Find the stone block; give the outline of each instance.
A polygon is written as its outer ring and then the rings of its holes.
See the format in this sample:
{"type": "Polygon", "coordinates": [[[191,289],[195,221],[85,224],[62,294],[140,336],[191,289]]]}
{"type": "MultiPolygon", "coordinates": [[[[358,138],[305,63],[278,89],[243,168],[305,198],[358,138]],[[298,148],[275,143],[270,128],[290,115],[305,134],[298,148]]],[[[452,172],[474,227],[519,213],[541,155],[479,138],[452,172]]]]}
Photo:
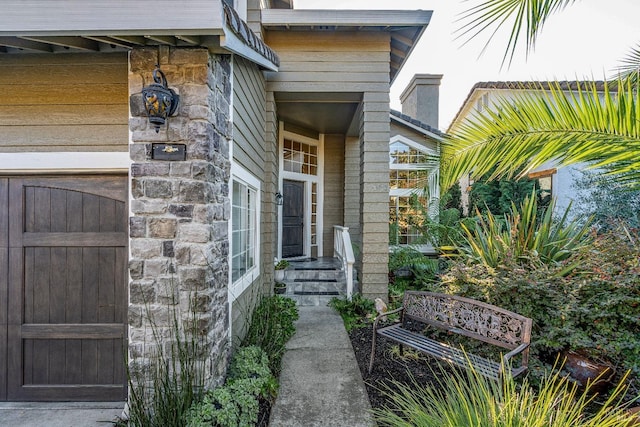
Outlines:
{"type": "Polygon", "coordinates": [[[173,196],[172,186],[172,182],[168,180],[145,179],[144,188],[144,195],[149,198],[164,199],[169,199],[173,196]]]}
{"type": "Polygon", "coordinates": [[[194,205],[188,204],[171,204],[168,209],[169,213],[170,213],[180,218],[192,218],[193,216],[194,205]]]}
{"type": "Polygon", "coordinates": [[[131,279],[135,280],[142,279],[143,275],[143,266],[144,264],[142,260],[130,260],[129,263],[129,274],[131,278],[131,279]]]}
{"type": "Polygon", "coordinates": [[[179,225],[178,230],[178,239],[183,242],[198,243],[205,243],[211,241],[211,227],[205,224],[191,223],[185,223],[179,225]]]}
{"type": "Polygon", "coordinates": [[[146,237],[146,218],[142,217],[129,217],[129,236],[133,238],[138,237],[146,237]]]}
{"type": "Polygon", "coordinates": [[[144,305],[156,302],[156,293],[153,280],[140,280],[138,281],[134,281],[130,283],[129,292],[129,298],[130,304],[139,304],[144,305]]]}
{"type": "Polygon", "coordinates": [[[158,60],[158,53],[157,48],[136,48],[132,49],[129,55],[129,70],[133,73],[143,72],[147,72],[154,69],[156,64],[158,60]]]}
{"type": "Polygon", "coordinates": [[[144,162],[148,160],[150,156],[148,154],[150,150],[148,148],[148,144],[129,144],[129,151],[130,157],[133,162],[140,163],[144,162]]]}
{"type": "Polygon", "coordinates": [[[206,189],[207,187],[205,183],[198,181],[181,181],[180,183],[179,194],[178,198],[180,202],[185,203],[203,203],[206,199],[206,189]]]}
{"type": "Polygon", "coordinates": [[[196,64],[201,64],[206,67],[210,60],[210,56],[207,49],[201,48],[172,48],[169,53],[168,61],[173,65],[196,64]]]}
{"type": "Polygon", "coordinates": [[[170,263],[167,259],[159,258],[144,261],[144,277],[149,278],[155,278],[160,276],[170,274],[170,263]]]}
{"type": "Polygon", "coordinates": [[[170,164],[167,162],[149,162],[147,163],[133,163],[131,166],[131,176],[136,177],[156,176],[157,177],[168,177],[170,172],[170,164]]]}
{"type": "Polygon", "coordinates": [[[181,265],[178,269],[178,276],[179,284],[180,288],[189,291],[201,291],[206,289],[206,268],[202,267],[197,267],[187,266],[183,267],[181,265]]]}
{"type": "Polygon", "coordinates": [[[187,82],[195,84],[206,85],[208,81],[209,69],[206,63],[202,65],[196,65],[184,68],[184,77],[187,82]]]}
{"type": "Polygon", "coordinates": [[[190,255],[191,245],[174,242],[175,257],[176,261],[179,265],[187,265],[191,264],[191,259],[190,255]]]}
{"type": "Polygon", "coordinates": [[[175,255],[174,245],[174,241],[170,240],[168,240],[162,242],[162,254],[164,257],[173,258],[175,255]]]}
{"type": "Polygon", "coordinates": [[[177,223],[176,219],[170,218],[151,218],[147,220],[148,228],[148,233],[149,237],[156,238],[172,238],[176,237],[177,223]]]}
{"type": "Polygon", "coordinates": [[[167,209],[167,204],[165,201],[155,200],[150,201],[148,200],[132,200],[130,203],[130,208],[133,213],[138,215],[143,214],[164,214],[167,209]]]}
{"type": "Polygon", "coordinates": [[[187,178],[191,176],[191,162],[187,161],[182,162],[171,162],[170,169],[170,175],[173,177],[182,177],[187,178]]]}
{"type": "Polygon", "coordinates": [[[162,254],[162,245],[160,240],[154,239],[150,239],[134,238],[130,240],[130,251],[133,258],[143,259],[143,260],[161,256],[162,254]]]}

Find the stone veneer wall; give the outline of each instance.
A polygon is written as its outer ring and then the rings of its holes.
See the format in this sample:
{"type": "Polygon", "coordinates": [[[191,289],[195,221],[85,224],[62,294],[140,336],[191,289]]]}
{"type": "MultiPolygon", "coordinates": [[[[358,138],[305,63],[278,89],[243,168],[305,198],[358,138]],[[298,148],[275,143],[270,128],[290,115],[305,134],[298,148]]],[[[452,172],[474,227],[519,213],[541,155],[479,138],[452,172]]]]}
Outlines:
{"type": "Polygon", "coordinates": [[[229,159],[231,86],[230,77],[231,68],[229,55],[210,55],[206,49],[162,47],[158,49],[134,49],[130,54],[129,86],[131,115],[130,120],[131,191],[130,244],[129,341],[130,364],[148,358],[153,341],[147,317],[151,313],[159,326],[169,326],[167,306],[178,303],[183,319],[190,315],[189,299],[197,312],[198,326],[208,345],[208,377],[212,385],[224,379],[229,350],[228,269],[230,204],[229,196],[230,163],[229,159]],[[158,133],[149,124],[142,108],[140,89],[152,82],[152,72],[158,60],[170,86],[181,96],[178,111],[158,133]],[[186,161],[160,161],[151,159],[151,143],[186,144],[186,161]]]}

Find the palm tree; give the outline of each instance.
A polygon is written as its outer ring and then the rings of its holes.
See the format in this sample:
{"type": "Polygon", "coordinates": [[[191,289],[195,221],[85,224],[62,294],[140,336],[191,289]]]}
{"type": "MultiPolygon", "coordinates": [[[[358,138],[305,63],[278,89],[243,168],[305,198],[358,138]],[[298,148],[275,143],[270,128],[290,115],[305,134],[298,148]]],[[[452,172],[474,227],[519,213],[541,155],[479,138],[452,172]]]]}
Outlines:
{"type": "MultiPolygon", "coordinates": [[[[537,91],[521,91],[513,100],[501,99],[491,108],[479,113],[453,134],[443,148],[443,163],[441,181],[443,191],[454,183],[464,174],[473,171],[473,176],[482,176],[493,169],[492,178],[511,177],[517,173],[524,175],[546,161],[553,160],[562,166],[583,162],[607,171],[617,180],[635,189],[640,189],[640,96],[637,89],[640,51],[637,47],[623,62],[618,76],[610,82],[599,85],[595,82],[586,82],[566,91],[559,81],[546,87],[540,86],[537,91]]],[[[531,49],[547,18],[552,14],[575,2],[577,0],[483,0],[479,5],[467,10],[461,31],[469,37],[474,37],[487,30],[504,25],[508,19],[515,17],[504,59],[510,60],[522,34],[525,34],[527,51],[531,49]]]]}

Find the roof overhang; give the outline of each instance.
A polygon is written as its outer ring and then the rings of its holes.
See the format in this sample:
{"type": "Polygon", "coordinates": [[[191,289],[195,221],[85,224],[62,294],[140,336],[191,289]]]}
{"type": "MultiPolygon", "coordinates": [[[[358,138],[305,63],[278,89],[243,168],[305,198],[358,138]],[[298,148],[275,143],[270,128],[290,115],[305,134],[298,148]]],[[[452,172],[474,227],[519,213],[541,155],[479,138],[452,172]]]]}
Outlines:
{"type": "Polygon", "coordinates": [[[107,52],[132,49],[138,47],[164,45],[182,47],[205,47],[214,52],[223,51],[240,55],[267,69],[277,71],[279,61],[276,54],[250,30],[233,9],[221,0],[111,0],[107,1],[87,0],[25,0],[18,2],[5,2],[0,13],[0,53],[39,52],[51,53],[75,51],[82,52],[107,52]]]}
{"type": "Polygon", "coordinates": [[[432,11],[418,10],[322,10],[290,9],[263,9],[262,14],[262,26],[268,30],[295,31],[370,31],[389,32],[391,37],[390,56],[390,82],[392,83],[410,55],[429,23],[432,15],[432,11]]]}

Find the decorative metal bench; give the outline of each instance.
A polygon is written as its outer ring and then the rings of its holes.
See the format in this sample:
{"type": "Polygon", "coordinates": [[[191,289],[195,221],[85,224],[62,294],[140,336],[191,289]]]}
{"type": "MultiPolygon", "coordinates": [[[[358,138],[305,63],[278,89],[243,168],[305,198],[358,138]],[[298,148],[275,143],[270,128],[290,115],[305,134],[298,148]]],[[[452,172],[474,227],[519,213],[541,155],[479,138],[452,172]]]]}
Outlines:
{"type": "Polygon", "coordinates": [[[502,376],[502,366],[509,368],[513,377],[521,374],[527,370],[532,323],[531,319],[489,304],[463,297],[429,292],[407,291],[404,296],[402,307],[384,314],[402,313],[400,322],[378,329],[378,324],[383,316],[379,316],[374,320],[372,346],[369,373],[373,368],[377,335],[399,343],[401,352],[406,346],[464,368],[469,368],[470,363],[478,373],[492,379],[500,380],[502,376]],[[407,320],[429,325],[441,330],[461,335],[507,349],[508,353],[504,354],[501,361],[495,361],[471,354],[460,349],[427,337],[422,332],[414,332],[406,327],[407,320]],[[521,356],[520,366],[515,367],[511,366],[511,359],[517,355],[521,356]]]}

